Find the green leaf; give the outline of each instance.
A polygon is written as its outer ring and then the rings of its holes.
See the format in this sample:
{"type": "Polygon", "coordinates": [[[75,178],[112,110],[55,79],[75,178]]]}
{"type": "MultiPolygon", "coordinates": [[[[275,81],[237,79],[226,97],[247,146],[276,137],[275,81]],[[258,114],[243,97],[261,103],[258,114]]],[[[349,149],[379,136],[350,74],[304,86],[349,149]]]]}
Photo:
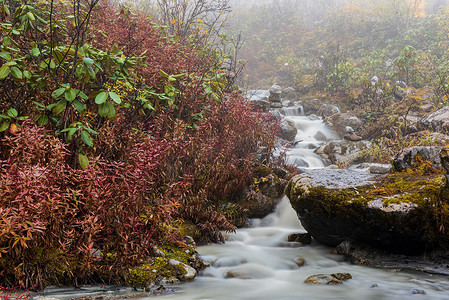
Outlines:
{"type": "Polygon", "coordinates": [[[66,141],[69,143],[72,139],[73,135],[75,134],[78,129],[79,128],[69,128],[68,131],[68,133],[66,137],[66,141]]]}
{"type": "Polygon", "coordinates": [[[75,108],[80,114],[84,114],[85,110],[86,112],[86,108],[85,104],[76,99],[72,102],[72,103],[75,108]]]}
{"type": "Polygon", "coordinates": [[[108,116],[107,114],[108,119],[114,119],[116,114],[115,108],[113,103],[111,102],[109,102],[105,103],[109,106],[108,111],[109,111],[108,116]]]}
{"type": "Polygon", "coordinates": [[[87,131],[81,131],[81,137],[85,144],[91,147],[93,146],[93,141],[90,135],[87,131]]]}
{"type": "Polygon", "coordinates": [[[160,72],[161,76],[165,77],[169,77],[169,75],[161,69],[160,72]]]}
{"type": "Polygon", "coordinates": [[[47,115],[42,114],[39,118],[38,117],[37,124],[40,126],[44,126],[48,124],[49,119],[47,115]]]}
{"type": "Polygon", "coordinates": [[[0,52],[0,57],[5,59],[9,61],[11,60],[11,57],[9,53],[7,52],[0,52]]]}
{"type": "Polygon", "coordinates": [[[45,109],[45,106],[42,104],[35,101],[32,102],[40,108],[45,109]]]}
{"type": "Polygon", "coordinates": [[[4,79],[5,78],[9,75],[10,71],[10,70],[9,66],[3,65],[0,69],[0,79],[4,79]]]}
{"type": "Polygon", "coordinates": [[[89,66],[93,65],[94,62],[91,58],[85,57],[84,56],[83,60],[85,64],[89,66]]]}
{"type": "Polygon", "coordinates": [[[100,116],[102,117],[106,117],[109,113],[109,105],[108,107],[107,103],[103,103],[99,105],[98,111],[100,116]]]}
{"type": "Polygon", "coordinates": [[[23,71],[23,76],[28,79],[32,78],[31,77],[31,73],[28,71],[23,71]]]}
{"type": "Polygon", "coordinates": [[[11,73],[13,76],[14,77],[18,79],[22,79],[23,78],[23,74],[21,70],[16,67],[12,67],[11,69],[11,73]]]}
{"type": "Polygon", "coordinates": [[[84,92],[80,91],[79,94],[79,96],[83,99],[87,100],[88,98],[88,97],[84,92]]]}
{"type": "Polygon", "coordinates": [[[62,54],[59,50],[55,50],[53,53],[53,56],[55,59],[59,64],[62,63],[63,59],[63,55],[62,54]]]}
{"type": "Polygon", "coordinates": [[[10,61],[6,63],[5,62],[4,66],[14,66],[18,64],[14,61],[10,61]]]}
{"type": "Polygon", "coordinates": [[[52,96],[52,98],[56,99],[60,97],[66,90],[66,88],[58,88],[60,89],[55,89],[57,90],[53,91],[52,96]]]}
{"type": "Polygon", "coordinates": [[[94,130],[88,127],[84,127],[86,126],[82,127],[87,131],[93,134],[97,134],[99,133],[94,130]]]}
{"type": "Polygon", "coordinates": [[[7,112],[8,116],[10,116],[12,118],[16,118],[18,115],[18,113],[16,109],[12,108],[10,108],[7,112]]]}
{"type": "Polygon", "coordinates": [[[109,96],[110,96],[112,100],[118,104],[120,104],[122,102],[120,97],[114,92],[109,92],[109,96]]]}
{"type": "Polygon", "coordinates": [[[60,100],[54,107],[54,111],[53,109],[55,115],[57,116],[58,115],[65,110],[67,102],[65,99],[60,100]]]}
{"type": "Polygon", "coordinates": [[[66,90],[64,94],[65,99],[70,102],[74,100],[76,97],[77,91],[75,89],[69,88],[71,89],[66,90]]]}
{"type": "Polygon", "coordinates": [[[87,156],[85,154],[79,153],[78,156],[79,161],[81,168],[85,168],[89,165],[89,161],[87,156]]]}
{"type": "Polygon", "coordinates": [[[35,18],[33,13],[32,12],[28,12],[27,15],[29,19],[29,20],[34,21],[35,21],[35,18]]]}
{"type": "Polygon", "coordinates": [[[8,120],[4,121],[0,126],[0,132],[6,131],[8,129],[10,125],[10,121],[8,120]]]}
{"type": "Polygon", "coordinates": [[[101,92],[96,96],[95,101],[96,104],[103,104],[106,100],[108,96],[108,93],[107,93],[103,91],[104,92],[101,92]]]}
{"type": "Polygon", "coordinates": [[[31,50],[31,54],[34,56],[39,56],[40,54],[40,50],[38,48],[34,48],[31,50]]]}

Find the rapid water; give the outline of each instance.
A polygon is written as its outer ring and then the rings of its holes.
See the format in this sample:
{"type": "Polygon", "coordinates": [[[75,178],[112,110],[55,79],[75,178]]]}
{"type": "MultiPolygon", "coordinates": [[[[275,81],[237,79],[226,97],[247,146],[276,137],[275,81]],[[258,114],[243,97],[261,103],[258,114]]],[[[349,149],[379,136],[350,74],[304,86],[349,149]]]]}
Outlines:
{"type": "MultiPolygon", "coordinates": [[[[226,244],[222,245],[213,244],[199,247],[198,251],[211,266],[204,271],[193,282],[182,285],[182,292],[157,298],[162,299],[207,300],[247,299],[270,300],[305,299],[362,299],[367,300],[376,299],[449,299],[449,278],[435,275],[357,266],[346,263],[341,256],[329,254],[332,249],[321,245],[313,241],[311,245],[303,246],[298,243],[287,243],[287,237],[290,233],[305,232],[287,198],[283,197],[276,212],[262,219],[252,220],[252,228],[240,229],[234,234],[228,234],[226,244]],[[304,280],[313,274],[350,273],[353,278],[340,285],[317,286],[305,284],[304,280]],[[299,258],[305,259],[305,264],[300,267],[294,262],[299,258]],[[426,294],[417,294],[422,291],[426,294]]],[[[294,122],[298,130],[295,146],[287,152],[289,162],[303,167],[314,168],[324,167],[323,160],[312,151],[325,142],[336,137],[324,124],[321,120],[312,120],[303,114],[299,106],[284,111],[287,118],[294,122]]]]}
{"type": "Polygon", "coordinates": [[[295,140],[294,147],[293,147],[287,151],[287,163],[292,164],[296,164],[301,167],[314,168],[321,168],[325,166],[321,157],[313,152],[314,150],[329,140],[336,139],[337,135],[328,128],[321,119],[313,120],[306,116],[302,115],[297,116],[293,115],[287,115],[287,119],[292,121],[298,130],[295,140]]]}
{"type": "Polygon", "coordinates": [[[281,202],[276,212],[261,220],[254,220],[255,227],[246,229],[240,229],[234,234],[228,235],[226,244],[202,246],[197,249],[204,259],[212,265],[192,282],[182,285],[182,291],[176,294],[158,297],[160,299],[207,300],[249,299],[270,300],[305,299],[362,299],[367,300],[376,299],[449,299],[449,281],[447,277],[421,273],[399,272],[395,270],[380,269],[351,265],[342,261],[340,256],[330,254],[331,248],[320,245],[315,242],[307,246],[286,242],[287,235],[296,232],[305,232],[286,196],[281,202]],[[350,273],[353,278],[340,285],[317,286],[305,284],[304,280],[312,274],[350,273]],[[306,261],[304,266],[298,267],[294,261],[301,257],[306,261]],[[418,291],[425,291],[424,295],[413,293],[418,291]]]}

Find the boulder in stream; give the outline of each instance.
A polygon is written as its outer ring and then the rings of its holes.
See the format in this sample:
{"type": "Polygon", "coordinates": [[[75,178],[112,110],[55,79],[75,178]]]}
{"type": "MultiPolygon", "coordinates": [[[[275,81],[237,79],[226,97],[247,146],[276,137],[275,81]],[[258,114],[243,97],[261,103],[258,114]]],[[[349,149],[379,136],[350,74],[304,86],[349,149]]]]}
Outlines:
{"type": "Polygon", "coordinates": [[[343,282],[352,278],[351,274],[347,273],[338,273],[329,275],[324,274],[312,275],[305,280],[304,283],[308,284],[319,285],[331,285],[342,284],[343,282]]]}
{"type": "Polygon", "coordinates": [[[330,246],[335,246],[345,240],[352,240],[364,243],[393,253],[418,254],[426,250],[439,246],[449,247],[449,235],[443,228],[449,228],[449,202],[447,196],[449,192],[446,178],[442,172],[431,174],[422,174],[418,172],[404,172],[385,175],[375,175],[359,171],[320,169],[318,170],[307,170],[292,179],[286,189],[289,198],[293,207],[297,213],[303,226],[317,241],[330,246]]]}

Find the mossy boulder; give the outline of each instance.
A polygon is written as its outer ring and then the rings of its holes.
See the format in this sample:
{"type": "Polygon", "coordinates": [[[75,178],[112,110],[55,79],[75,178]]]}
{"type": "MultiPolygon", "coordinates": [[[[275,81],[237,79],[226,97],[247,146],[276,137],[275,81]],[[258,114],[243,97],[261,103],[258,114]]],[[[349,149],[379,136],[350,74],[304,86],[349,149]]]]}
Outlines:
{"type": "Polygon", "coordinates": [[[129,270],[127,276],[127,283],[131,286],[138,288],[142,288],[146,289],[152,286],[163,283],[177,283],[181,281],[189,281],[194,279],[199,271],[203,270],[207,265],[199,257],[194,248],[190,247],[180,247],[170,244],[166,244],[155,247],[158,249],[157,253],[158,257],[152,257],[147,262],[129,270]]]}
{"type": "Polygon", "coordinates": [[[393,253],[417,254],[434,247],[441,246],[447,247],[449,243],[448,235],[444,230],[449,227],[449,212],[447,180],[443,173],[425,174],[410,171],[385,175],[374,175],[362,172],[346,170],[324,170],[309,170],[294,177],[286,188],[287,194],[305,229],[318,241],[329,246],[335,246],[345,240],[352,240],[365,243],[377,248],[383,249],[393,253]]]}
{"type": "Polygon", "coordinates": [[[247,213],[248,218],[262,218],[274,211],[281,197],[287,181],[286,180],[282,180],[276,175],[273,172],[270,168],[264,165],[260,165],[254,169],[254,175],[253,182],[249,188],[242,194],[241,199],[238,203],[247,213]]]}

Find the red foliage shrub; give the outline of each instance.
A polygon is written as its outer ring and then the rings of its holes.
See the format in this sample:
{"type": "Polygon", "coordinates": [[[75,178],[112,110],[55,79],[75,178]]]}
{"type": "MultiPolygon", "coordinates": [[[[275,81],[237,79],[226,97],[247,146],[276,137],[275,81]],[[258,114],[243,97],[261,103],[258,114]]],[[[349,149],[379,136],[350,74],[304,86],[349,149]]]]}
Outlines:
{"type": "Polygon", "coordinates": [[[94,279],[97,275],[107,280],[106,274],[117,280],[129,266],[135,265],[139,260],[151,255],[151,246],[162,238],[160,225],[168,220],[175,206],[170,203],[151,203],[149,192],[161,167],[156,161],[163,144],[138,144],[129,155],[134,158],[125,163],[107,163],[98,161],[84,170],[71,169],[66,161],[67,152],[62,143],[43,129],[26,122],[17,136],[7,138],[4,142],[9,146],[9,159],[2,162],[0,189],[0,227],[2,231],[0,238],[0,283],[8,285],[19,283],[24,286],[43,285],[51,283],[71,284],[79,280],[94,279]]]}

